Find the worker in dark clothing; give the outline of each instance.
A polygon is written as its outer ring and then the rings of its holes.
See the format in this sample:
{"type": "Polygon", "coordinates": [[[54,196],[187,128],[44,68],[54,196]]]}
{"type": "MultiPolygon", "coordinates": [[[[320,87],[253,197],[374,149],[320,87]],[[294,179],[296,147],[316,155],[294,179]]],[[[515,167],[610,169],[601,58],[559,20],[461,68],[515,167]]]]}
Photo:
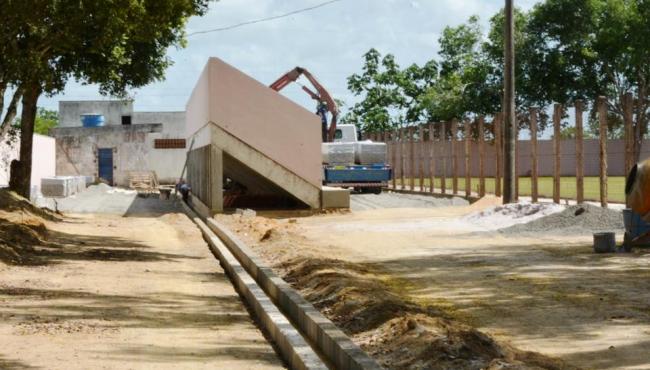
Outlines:
{"type": "Polygon", "coordinates": [[[181,193],[183,201],[187,203],[189,199],[189,195],[191,191],[191,187],[184,180],[177,184],[178,191],[181,193]]]}
{"type": "Polygon", "coordinates": [[[327,117],[328,107],[326,101],[321,101],[323,102],[320,102],[317,108],[316,114],[320,116],[321,117],[322,133],[322,138],[323,142],[327,142],[328,131],[327,122],[327,117]]]}

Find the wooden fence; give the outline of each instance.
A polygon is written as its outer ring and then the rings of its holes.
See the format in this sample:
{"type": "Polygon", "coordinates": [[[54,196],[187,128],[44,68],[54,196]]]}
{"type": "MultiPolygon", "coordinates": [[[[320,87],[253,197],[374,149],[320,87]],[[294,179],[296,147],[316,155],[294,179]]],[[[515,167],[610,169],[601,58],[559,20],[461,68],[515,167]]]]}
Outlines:
{"type": "MultiPolygon", "coordinates": [[[[388,160],[394,171],[391,187],[395,189],[446,194],[459,194],[459,178],[464,178],[464,196],[482,196],[486,194],[486,178],[494,178],[494,194],[501,197],[503,170],[503,144],[502,119],[500,114],[496,114],[489,123],[481,116],[472,121],[468,120],[426,124],[399,128],[395,131],[364,134],[364,138],[388,143],[388,160]],[[448,189],[447,179],[451,177],[451,189],[448,189]]],[[[519,177],[530,177],[530,195],[533,202],[537,202],[540,196],[539,181],[542,176],[552,176],[552,197],[555,204],[568,197],[561,194],[561,176],[571,176],[576,178],[575,200],[580,203],[585,201],[585,176],[597,176],[599,192],[598,199],[603,207],[608,207],[608,176],[625,176],[633,164],[633,122],[631,94],[623,98],[624,108],[624,140],[607,140],[607,99],[601,96],[596,103],[600,133],[597,139],[584,140],[583,129],[584,102],[578,101],[574,105],[575,139],[561,139],[561,120],[564,107],[555,103],[552,116],[553,136],[551,140],[538,140],[538,109],[532,107],[529,111],[531,140],[517,140],[516,151],[516,197],[520,196],[519,177]]],[[[650,155],[648,142],[644,142],[642,155],[650,155]]]]}

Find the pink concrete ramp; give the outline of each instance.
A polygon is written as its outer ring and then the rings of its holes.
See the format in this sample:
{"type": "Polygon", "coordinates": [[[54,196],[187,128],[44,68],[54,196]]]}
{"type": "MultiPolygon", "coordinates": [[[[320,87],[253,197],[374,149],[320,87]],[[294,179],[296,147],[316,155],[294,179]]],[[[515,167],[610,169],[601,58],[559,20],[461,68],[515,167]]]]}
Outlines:
{"type": "MultiPolygon", "coordinates": [[[[314,208],[319,206],[320,189],[322,183],[320,121],[316,115],[218,58],[210,58],[187,104],[187,138],[195,140],[195,148],[207,145],[217,146],[226,155],[232,157],[282,189],[314,208]],[[271,178],[265,176],[266,172],[276,174],[271,178]],[[266,171],[270,167],[279,167],[273,171],[266,171]]],[[[229,171],[234,174],[242,171],[229,171]]]]}

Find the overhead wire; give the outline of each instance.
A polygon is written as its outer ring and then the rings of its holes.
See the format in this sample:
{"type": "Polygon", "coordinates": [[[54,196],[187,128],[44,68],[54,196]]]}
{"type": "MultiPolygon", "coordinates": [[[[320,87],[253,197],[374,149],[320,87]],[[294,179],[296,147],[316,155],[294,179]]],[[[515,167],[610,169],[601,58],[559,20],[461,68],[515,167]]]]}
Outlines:
{"type": "Polygon", "coordinates": [[[331,0],[313,6],[296,10],[286,13],[280,15],[262,18],[238,23],[231,25],[213,29],[191,32],[186,36],[189,37],[194,35],[225,31],[230,30],[244,26],[274,20],[305,12],[312,11],[319,8],[338,2],[343,0],[331,0]]]}

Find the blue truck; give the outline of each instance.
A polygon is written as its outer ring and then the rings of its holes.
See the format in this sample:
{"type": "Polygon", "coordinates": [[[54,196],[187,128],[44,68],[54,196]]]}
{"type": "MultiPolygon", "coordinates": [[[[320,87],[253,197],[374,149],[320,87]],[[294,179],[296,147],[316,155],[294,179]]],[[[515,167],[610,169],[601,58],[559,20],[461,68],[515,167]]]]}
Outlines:
{"type": "Polygon", "coordinates": [[[323,151],[324,155],[323,164],[323,184],[329,186],[351,188],[358,192],[363,192],[380,193],[383,187],[387,186],[393,175],[392,167],[386,161],[386,145],[382,143],[361,143],[357,140],[356,127],[353,125],[344,125],[337,125],[333,144],[327,143],[323,144],[323,151]],[[369,160],[376,160],[376,163],[370,163],[366,160],[358,160],[359,155],[354,153],[355,147],[359,147],[359,143],[362,145],[373,145],[376,152],[369,160]],[[342,154],[335,162],[327,154],[332,145],[343,149],[338,149],[342,154]],[[364,162],[362,163],[355,163],[355,157],[357,162],[364,162]],[[350,148],[353,152],[349,154],[350,148]]]}

